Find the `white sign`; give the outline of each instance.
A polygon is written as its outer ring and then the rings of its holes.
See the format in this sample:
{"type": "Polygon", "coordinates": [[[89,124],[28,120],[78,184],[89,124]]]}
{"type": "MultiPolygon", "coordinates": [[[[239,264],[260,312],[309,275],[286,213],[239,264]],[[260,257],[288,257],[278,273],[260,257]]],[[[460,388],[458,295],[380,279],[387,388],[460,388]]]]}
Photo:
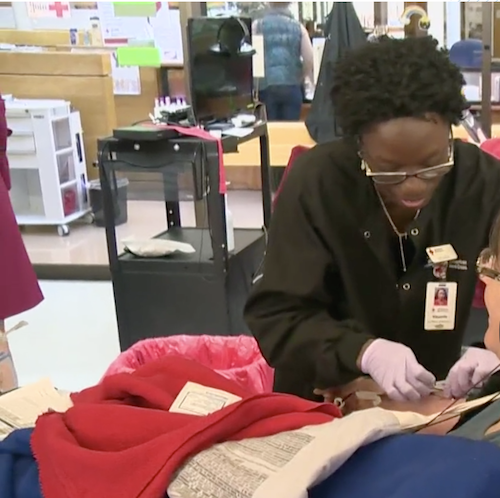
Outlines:
{"type": "Polygon", "coordinates": [[[28,16],[31,18],[42,18],[46,17],[53,18],[70,18],[70,7],[69,2],[27,2],[27,6],[28,16]]]}

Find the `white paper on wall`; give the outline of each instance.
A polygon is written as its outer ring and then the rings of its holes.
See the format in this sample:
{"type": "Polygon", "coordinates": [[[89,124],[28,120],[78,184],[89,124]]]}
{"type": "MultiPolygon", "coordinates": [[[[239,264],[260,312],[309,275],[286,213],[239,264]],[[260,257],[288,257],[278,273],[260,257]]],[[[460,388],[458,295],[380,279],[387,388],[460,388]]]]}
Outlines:
{"type": "Polygon", "coordinates": [[[253,57],[253,74],[254,78],[261,78],[265,77],[265,70],[264,47],[264,39],[262,35],[252,35],[252,47],[256,50],[256,54],[253,57]]]}

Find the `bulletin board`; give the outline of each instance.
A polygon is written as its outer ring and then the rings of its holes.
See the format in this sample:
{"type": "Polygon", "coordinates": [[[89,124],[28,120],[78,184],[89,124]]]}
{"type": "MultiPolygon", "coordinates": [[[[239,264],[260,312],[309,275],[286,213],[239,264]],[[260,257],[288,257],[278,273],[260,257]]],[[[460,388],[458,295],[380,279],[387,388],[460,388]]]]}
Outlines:
{"type": "MultiPolygon", "coordinates": [[[[60,30],[71,29],[85,30],[90,28],[90,19],[96,17],[100,20],[105,45],[126,45],[138,39],[142,40],[147,39],[153,40],[160,53],[161,63],[165,65],[179,65],[183,64],[182,35],[178,2],[100,2],[43,2],[48,7],[44,9],[26,9],[33,29],[49,30],[54,29],[60,30]],[[133,4],[140,4],[140,8],[134,14],[133,4]]],[[[25,2],[34,4],[42,2],[25,2]]]]}
{"type": "Polygon", "coordinates": [[[105,45],[114,45],[118,46],[129,45],[139,40],[154,40],[154,46],[158,48],[161,63],[166,65],[173,64],[182,64],[183,60],[182,41],[182,35],[179,9],[171,2],[98,2],[98,16],[100,20],[105,45]]]}

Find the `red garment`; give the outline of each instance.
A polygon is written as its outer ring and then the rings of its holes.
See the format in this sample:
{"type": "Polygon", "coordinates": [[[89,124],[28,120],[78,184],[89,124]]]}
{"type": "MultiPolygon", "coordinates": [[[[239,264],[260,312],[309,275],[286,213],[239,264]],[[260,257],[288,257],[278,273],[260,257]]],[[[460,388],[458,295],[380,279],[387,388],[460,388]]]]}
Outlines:
{"type": "Polygon", "coordinates": [[[309,147],[303,146],[295,146],[292,150],[289,160],[284,172],[280,183],[275,193],[275,197],[273,203],[273,208],[281,191],[283,187],[285,181],[290,171],[293,164],[298,157],[305,152],[309,150],[309,147]]]}
{"type": "Polygon", "coordinates": [[[74,406],[65,413],[48,413],[39,418],[32,435],[31,446],[39,467],[43,498],[163,498],[172,475],[187,458],[219,442],[270,435],[280,432],[328,422],[342,415],[335,405],[313,403],[293,396],[278,394],[250,396],[236,384],[198,363],[181,358],[161,358],[142,367],[130,374],[124,373],[104,378],[101,384],[73,396],[74,406]],[[224,390],[241,397],[241,401],[205,417],[167,412],[177,395],[188,381],[224,390]]]}
{"type": "Polygon", "coordinates": [[[10,201],[8,191],[10,183],[9,167],[6,152],[7,138],[10,133],[7,127],[5,112],[5,102],[0,98],[0,321],[32,308],[41,302],[43,298],[38,282],[25,248],[10,201]]]}

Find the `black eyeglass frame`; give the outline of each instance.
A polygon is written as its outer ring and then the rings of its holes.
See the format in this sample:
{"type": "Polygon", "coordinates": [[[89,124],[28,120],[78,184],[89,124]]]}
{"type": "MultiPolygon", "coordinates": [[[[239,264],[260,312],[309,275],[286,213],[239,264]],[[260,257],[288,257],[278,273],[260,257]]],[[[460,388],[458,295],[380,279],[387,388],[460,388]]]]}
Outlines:
{"type": "Polygon", "coordinates": [[[412,177],[416,177],[425,181],[430,181],[440,177],[444,176],[451,171],[454,165],[454,145],[453,136],[451,136],[449,144],[448,161],[444,163],[434,166],[420,169],[412,173],[406,172],[373,172],[360,152],[361,162],[362,160],[361,167],[367,177],[371,178],[374,183],[386,185],[397,185],[402,183],[412,177]]]}

